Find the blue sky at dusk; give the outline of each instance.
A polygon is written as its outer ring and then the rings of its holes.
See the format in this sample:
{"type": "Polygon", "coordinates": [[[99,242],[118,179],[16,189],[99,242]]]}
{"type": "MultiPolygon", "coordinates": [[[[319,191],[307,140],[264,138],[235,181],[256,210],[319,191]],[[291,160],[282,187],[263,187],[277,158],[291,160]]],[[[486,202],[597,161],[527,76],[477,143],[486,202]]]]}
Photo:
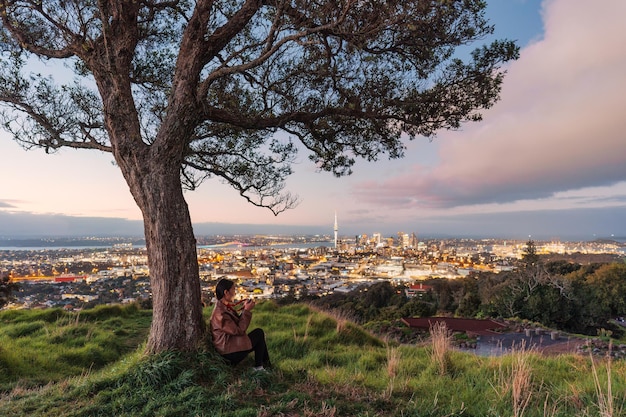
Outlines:
{"type": "MultiPolygon", "coordinates": [[[[229,187],[216,180],[206,182],[197,190],[186,194],[197,234],[260,233],[331,233],[336,211],[341,235],[406,232],[426,236],[443,235],[458,236],[554,239],[592,239],[596,237],[626,237],[626,30],[626,1],[622,0],[488,0],[487,14],[496,28],[494,38],[516,39],[521,49],[520,59],[508,65],[500,102],[483,114],[483,122],[463,125],[459,131],[441,131],[431,142],[423,137],[407,143],[406,157],[400,160],[356,163],[353,176],[337,179],[330,174],[317,172],[302,152],[286,187],[302,201],[297,207],[276,217],[269,211],[250,205],[229,187]]],[[[0,161],[4,168],[0,183],[0,235],[142,234],[141,215],[111,155],[97,152],[65,149],[51,156],[40,150],[25,151],[5,132],[0,130],[0,161]]]]}

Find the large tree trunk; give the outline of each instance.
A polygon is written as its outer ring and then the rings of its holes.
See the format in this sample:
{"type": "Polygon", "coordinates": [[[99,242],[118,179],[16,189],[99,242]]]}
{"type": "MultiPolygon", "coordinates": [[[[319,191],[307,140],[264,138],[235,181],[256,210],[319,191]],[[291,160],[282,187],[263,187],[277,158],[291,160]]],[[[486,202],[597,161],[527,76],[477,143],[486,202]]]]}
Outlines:
{"type": "Polygon", "coordinates": [[[148,259],[153,303],[153,319],[146,349],[150,354],[166,350],[192,351],[198,348],[205,334],[205,326],[202,315],[201,294],[195,237],[187,204],[184,198],[180,176],[184,139],[183,129],[178,123],[182,118],[173,118],[172,126],[164,130],[162,137],[148,146],[141,139],[138,119],[127,115],[137,115],[130,94],[124,94],[130,88],[119,88],[115,83],[107,84],[103,82],[100,91],[123,91],[116,95],[110,95],[111,101],[104,100],[108,113],[107,123],[109,128],[115,158],[135,200],[142,212],[148,259]]]}
{"type": "Polygon", "coordinates": [[[152,160],[147,162],[152,169],[145,170],[150,173],[144,177],[141,182],[133,185],[142,187],[131,191],[142,196],[140,205],[143,215],[153,301],[153,318],[146,351],[153,353],[168,350],[178,350],[189,351],[197,349],[205,333],[205,326],[202,315],[201,295],[197,257],[196,244],[187,204],[183,195],[179,173],[175,165],[170,164],[171,170],[164,169],[163,162],[152,160]]]}
{"type": "MultiPolygon", "coordinates": [[[[103,98],[107,128],[110,134],[114,157],[143,216],[153,303],[153,317],[146,350],[151,353],[169,350],[193,351],[198,348],[205,334],[205,325],[203,320],[196,243],[188,207],[183,195],[180,173],[185,141],[193,124],[188,121],[182,123],[183,117],[172,116],[162,129],[161,136],[148,146],[141,138],[139,122],[127,79],[109,79],[106,73],[95,77],[103,98]]],[[[171,111],[176,115],[191,114],[183,111],[171,111]]]]}

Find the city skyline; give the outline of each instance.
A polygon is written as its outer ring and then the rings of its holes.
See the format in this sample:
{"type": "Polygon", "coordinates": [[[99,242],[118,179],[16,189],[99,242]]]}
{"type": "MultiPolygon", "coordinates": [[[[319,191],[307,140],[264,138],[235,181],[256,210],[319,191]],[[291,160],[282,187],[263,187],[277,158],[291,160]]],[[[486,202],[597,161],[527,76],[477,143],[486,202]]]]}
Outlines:
{"type": "MultiPolygon", "coordinates": [[[[235,191],[213,179],[186,195],[197,234],[254,233],[292,233],[333,234],[333,215],[337,211],[339,235],[404,232],[431,235],[558,238],[563,239],[626,236],[626,124],[621,113],[626,106],[626,31],[620,20],[626,13],[626,3],[620,0],[607,0],[599,7],[591,2],[564,0],[490,0],[486,13],[495,27],[494,39],[516,39],[521,48],[520,59],[508,66],[500,101],[485,113],[483,122],[463,125],[459,131],[441,131],[432,142],[422,137],[407,143],[406,158],[394,161],[358,162],[351,177],[336,179],[331,174],[318,173],[302,152],[286,187],[301,198],[300,206],[274,217],[269,211],[247,204],[235,191]]],[[[116,234],[131,230],[142,235],[141,215],[110,155],[69,149],[50,156],[39,150],[23,151],[4,131],[0,131],[0,158],[5,170],[0,191],[0,235],[65,235],[116,234]]]]}
{"type": "MultiPolygon", "coordinates": [[[[525,233],[533,218],[524,219],[516,225],[517,229],[508,224],[509,218],[489,215],[475,216],[471,219],[458,219],[458,223],[471,222],[475,225],[474,229],[461,233],[455,231],[454,226],[451,231],[429,229],[413,230],[403,225],[381,227],[370,225],[364,228],[349,227],[345,230],[339,227],[337,218],[325,225],[317,226],[254,224],[202,223],[194,223],[194,230],[197,237],[208,236],[326,236],[332,244],[337,239],[341,240],[357,236],[378,234],[385,238],[394,237],[399,233],[414,234],[420,239],[499,239],[517,241],[533,240],[538,241],[589,241],[605,239],[626,242],[626,234],[612,234],[581,233],[577,230],[567,233],[557,233],[562,223],[571,219],[561,219],[559,213],[543,213],[545,220],[553,223],[554,229],[545,229],[543,233],[531,235],[525,233]],[[492,226],[502,225],[503,232],[484,232],[487,228],[486,223],[492,226]]],[[[0,234],[0,240],[33,240],[53,238],[143,238],[143,223],[139,220],[108,218],[73,217],[60,215],[44,216],[35,216],[37,222],[31,224],[29,229],[22,226],[32,219],[28,214],[10,226],[3,222],[3,213],[0,211],[0,226],[4,223],[3,230],[0,234]]],[[[606,211],[605,217],[612,216],[619,221],[623,213],[619,211],[606,211]]]]}

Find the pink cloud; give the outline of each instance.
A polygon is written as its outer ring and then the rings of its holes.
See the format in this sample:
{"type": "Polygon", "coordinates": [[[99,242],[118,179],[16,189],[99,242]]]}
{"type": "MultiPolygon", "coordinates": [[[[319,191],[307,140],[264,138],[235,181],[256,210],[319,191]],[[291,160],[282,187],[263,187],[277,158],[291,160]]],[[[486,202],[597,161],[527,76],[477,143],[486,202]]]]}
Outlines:
{"type": "Polygon", "coordinates": [[[442,132],[435,141],[439,147],[439,162],[433,168],[415,165],[410,172],[372,184],[361,184],[356,191],[357,197],[377,205],[432,207],[451,207],[477,204],[506,203],[524,199],[546,198],[558,192],[611,184],[626,180],[626,119],[623,115],[626,103],[626,28],[622,21],[626,13],[626,3],[622,0],[603,1],[602,8],[592,2],[573,2],[566,0],[553,0],[544,2],[545,37],[522,49],[520,59],[510,65],[499,104],[484,114],[484,121],[478,124],[465,125],[459,132],[442,132]]]}

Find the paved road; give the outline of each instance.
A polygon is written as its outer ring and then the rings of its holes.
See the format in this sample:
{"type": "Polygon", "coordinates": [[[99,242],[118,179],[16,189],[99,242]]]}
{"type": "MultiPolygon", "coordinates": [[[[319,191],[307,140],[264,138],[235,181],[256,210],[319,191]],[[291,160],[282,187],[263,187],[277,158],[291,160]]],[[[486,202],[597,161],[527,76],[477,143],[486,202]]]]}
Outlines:
{"type": "Polygon", "coordinates": [[[546,353],[553,351],[560,353],[574,352],[577,346],[582,343],[581,339],[561,335],[555,340],[552,339],[550,334],[537,335],[533,333],[529,336],[522,332],[518,333],[511,333],[497,334],[490,336],[480,336],[476,349],[460,349],[462,350],[484,356],[499,356],[509,353],[513,350],[535,350],[539,352],[546,351],[546,353]]]}

